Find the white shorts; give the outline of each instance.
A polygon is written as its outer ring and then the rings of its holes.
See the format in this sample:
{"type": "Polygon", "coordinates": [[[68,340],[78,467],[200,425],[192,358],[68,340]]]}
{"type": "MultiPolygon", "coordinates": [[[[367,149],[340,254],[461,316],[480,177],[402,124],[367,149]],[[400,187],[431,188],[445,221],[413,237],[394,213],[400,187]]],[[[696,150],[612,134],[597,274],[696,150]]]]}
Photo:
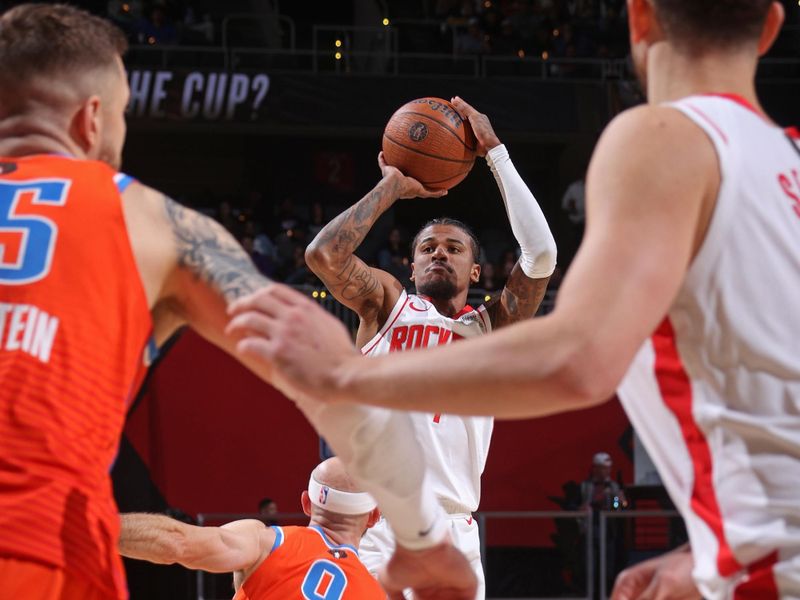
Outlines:
{"type": "MultiPolygon", "coordinates": [[[[479,529],[476,521],[469,514],[447,515],[450,522],[449,531],[453,544],[465,555],[478,579],[478,592],[475,600],[485,600],[485,580],[481,561],[479,529]]],[[[369,529],[362,539],[359,548],[359,557],[372,575],[376,577],[381,566],[389,560],[394,552],[395,544],[394,537],[388,522],[382,517],[376,525],[369,529]]],[[[406,589],[405,597],[409,600],[413,598],[411,591],[406,589]]]]}

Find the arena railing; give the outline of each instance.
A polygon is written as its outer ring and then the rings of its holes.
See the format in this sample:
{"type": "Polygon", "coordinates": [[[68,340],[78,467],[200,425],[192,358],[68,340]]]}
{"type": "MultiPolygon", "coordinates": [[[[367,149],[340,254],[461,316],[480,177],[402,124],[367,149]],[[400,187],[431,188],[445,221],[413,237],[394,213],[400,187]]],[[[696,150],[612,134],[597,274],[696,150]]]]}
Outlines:
{"type": "MultiPolygon", "coordinates": [[[[491,579],[500,575],[504,581],[514,581],[527,575],[533,579],[539,573],[533,563],[525,573],[505,573],[494,565],[487,570],[487,562],[494,547],[501,548],[506,546],[487,543],[497,522],[514,522],[517,531],[523,531],[526,524],[545,522],[546,527],[557,521],[566,521],[573,525],[582,524],[583,535],[577,537],[585,547],[577,550],[585,560],[584,569],[583,596],[558,595],[552,598],[545,595],[528,595],[524,600],[573,600],[598,598],[607,600],[607,592],[610,554],[609,543],[609,520],[625,521],[625,530],[616,533],[615,539],[621,540],[626,560],[618,566],[620,570],[643,559],[668,551],[684,541],[669,538],[665,530],[673,525],[682,525],[679,513],[673,510],[624,510],[620,511],[604,511],[593,515],[591,511],[494,511],[478,512],[473,515],[480,529],[481,541],[481,554],[487,579],[487,591],[496,591],[502,584],[491,579]],[[596,518],[599,531],[597,548],[591,541],[596,518]],[[660,537],[652,533],[654,525],[662,530],[660,537]]],[[[267,517],[257,514],[215,513],[197,514],[197,525],[218,525],[238,519],[249,518],[275,521],[285,525],[306,525],[309,518],[302,513],[281,513],[267,517]]],[[[230,597],[230,576],[216,576],[198,571],[196,575],[197,600],[214,600],[230,597]]],[[[499,600],[512,597],[520,600],[520,596],[491,595],[488,600],[499,600]]],[[[569,568],[569,559],[561,554],[562,568],[569,568]]],[[[615,568],[612,576],[619,574],[615,568]]]]}
{"type": "MultiPolygon", "coordinates": [[[[682,523],[680,515],[676,510],[623,510],[619,511],[600,511],[599,516],[599,563],[598,567],[599,573],[599,600],[607,600],[608,572],[608,566],[609,552],[608,547],[610,521],[621,520],[634,521],[629,524],[641,523],[645,520],[660,520],[669,527],[669,521],[682,523]]],[[[680,544],[670,539],[668,532],[662,531],[662,536],[667,535],[666,544],[650,544],[649,550],[652,555],[657,555],[672,549],[680,544]]],[[[646,552],[649,548],[645,548],[643,553],[639,555],[639,559],[647,558],[646,552]]],[[[631,560],[631,554],[629,550],[628,557],[629,564],[633,564],[639,560],[631,560]]],[[[629,538],[627,544],[632,545],[629,538]]],[[[629,526],[627,533],[631,534],[629,526]]]]}
{"type": "MultiPolygon", "coordinates": [[[[346,48],[344,39],[336,38],[336,27],[323,30],[333,36],[329,47],[318,44],[312,49],[291,48],[269,49],[261,47],[231,47],[132,45],[125,61],[130,67],[243,70],[267,70],[271,73],[355,74],[391,77],[395,76],[438,77],[442,74],[475,78],[518,77],[541,80],[566,80],[599,81],[633,79],[633,73],[627,59],[567,58],[533,56],[469,55],[465,54],[398,52],[391,28],[364,27],[368,32],[385,35],[380,41],[380,47],[362,50],[358,43],[346,48]],[[342,47],[336,48],[336,39],[342,41],[342,47]]],[[[800,75],[800,57],[786,58],[765,58],[760,61],[758,76],[760,81],[775,81],[796,80],[800,75]]]]}
{"type": "MultiPolygon", "coordinates": [[[[592,511],[531,511],[497,512],[476,512],[474,516],[480,529],[481,539],[481,553],[484,566],[484,571],[487,575],[487,590],[492,590],[486,566],[488,547],[486,542],[491,521],[502,521],[515,520],[521,522],[530,522],[564,520],[585,522],[585,531],[592,531],[592,511]]],[[[202,513],[197,515],[197,525],[218,525],[235,520],[248,518],[275,521],[285,525],[306,525],[309,518],[301,513],[276,514],[269,517],[258,514],[202,513]]],[[[594,574],[595,562],[594,551],[591,543],[586,543],[585,553],[586,593],[580,596],[561,595],[549,597],[545,595],[536,595],[524,597],[516,596],[487,596],[487,600],[499,600],[512,597],[518,600],[592,600],[594,596],[594,574]]],[[[218,600],[230,598],[230,576],[217,576],[200,571],[196,572],[197,600],[218,600]]],[[[527,574],[533,574],[536,567],[532,564],[527,574]]],[[[591,539],[588,535],[584,537],[587,541],[591,539]]]]}
{"type": "Polygon", "coordinates": [[[288,49],[292,51],[296,49],[296,26],[294,20],[286,15],[250,13],[233,13],[224,16],[221,26],[221,41],[223,49],[227,50],[232,46],[236,46],[242,43],[236,43],[237,31],[231,26],[237,23],[246,27],[255,25],[262,29],[261,34],[265,37],[265,41],[274,43],[278,49],[286,47],[283,41],[288,39],[288,49]]]}

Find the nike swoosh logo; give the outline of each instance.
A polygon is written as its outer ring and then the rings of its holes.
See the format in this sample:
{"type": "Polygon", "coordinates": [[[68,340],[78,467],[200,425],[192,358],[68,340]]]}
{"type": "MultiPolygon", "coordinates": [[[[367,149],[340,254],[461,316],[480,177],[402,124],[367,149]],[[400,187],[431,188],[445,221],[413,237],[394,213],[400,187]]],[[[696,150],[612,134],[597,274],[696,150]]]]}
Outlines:
{"type": "Polygon", "coordinates": [[[418,536],[421,537],[425,537],[429,535],[434,527],[435,522],[427,529],[423,531],[418,531],[418,536]]]}

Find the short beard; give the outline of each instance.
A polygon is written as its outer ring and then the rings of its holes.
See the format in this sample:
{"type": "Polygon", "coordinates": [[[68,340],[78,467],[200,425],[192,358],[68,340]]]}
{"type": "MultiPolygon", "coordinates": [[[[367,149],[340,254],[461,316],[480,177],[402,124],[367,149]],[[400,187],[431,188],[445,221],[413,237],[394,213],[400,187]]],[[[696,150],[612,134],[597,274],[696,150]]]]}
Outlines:
{"type": "Polygon", "coordinates": [[[417,292],[433,299],[442,300],[448,300],[454,297],[457,292],[456,284],[452,280],[440,278],[437,278],[423,283],[417,287],[417,292]]]}

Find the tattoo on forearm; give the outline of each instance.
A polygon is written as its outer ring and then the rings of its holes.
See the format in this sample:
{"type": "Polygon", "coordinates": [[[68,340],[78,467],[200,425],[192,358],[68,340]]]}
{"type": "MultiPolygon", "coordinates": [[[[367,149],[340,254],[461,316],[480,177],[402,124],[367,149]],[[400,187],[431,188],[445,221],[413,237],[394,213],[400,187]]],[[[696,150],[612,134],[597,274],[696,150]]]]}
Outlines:
{"type": "Polygon", "coordinates": [[[550,278],[532,279],[525,275],[517,263],[512,271],[499,299],[489,309],[493,327],[496,328],[529,318],[535,315],[545,295],[548,283],[550,278]]]}
{"type": "Polygon", "coordinates": [[[370,268],[362,263],[352,255],[348,259],[343,268],[336,276],[340,288],[338,292],[344,300],[351,300],[368,296],[376,290],[380,283],[373,275],[370,268]]]}
{"type": "Polygon", "coordinates": [[[269,280],[260,274],[246,252],[223,227],[208,217],[187,209],[170,198],[165,197],[165,207],[175,238],[178,255],[179,265],[189,271],[198,279],[217,289],[227,301],[232,301],[268,284],[269,280]]]}
{"type": "Polygon", "coordinates": [[[338,265],[335,272],[321,272],[317,274],[340,299],[350,301],[369,296],[379,287],[380,283],[373,275],[370,268],[357,258],[354,253],[378,218],[394,201],[396,190],[385,185],[380,184],[361,200],[338,216],[323,229],[312,243],[314,247],[327,251],[338,265]]]}

